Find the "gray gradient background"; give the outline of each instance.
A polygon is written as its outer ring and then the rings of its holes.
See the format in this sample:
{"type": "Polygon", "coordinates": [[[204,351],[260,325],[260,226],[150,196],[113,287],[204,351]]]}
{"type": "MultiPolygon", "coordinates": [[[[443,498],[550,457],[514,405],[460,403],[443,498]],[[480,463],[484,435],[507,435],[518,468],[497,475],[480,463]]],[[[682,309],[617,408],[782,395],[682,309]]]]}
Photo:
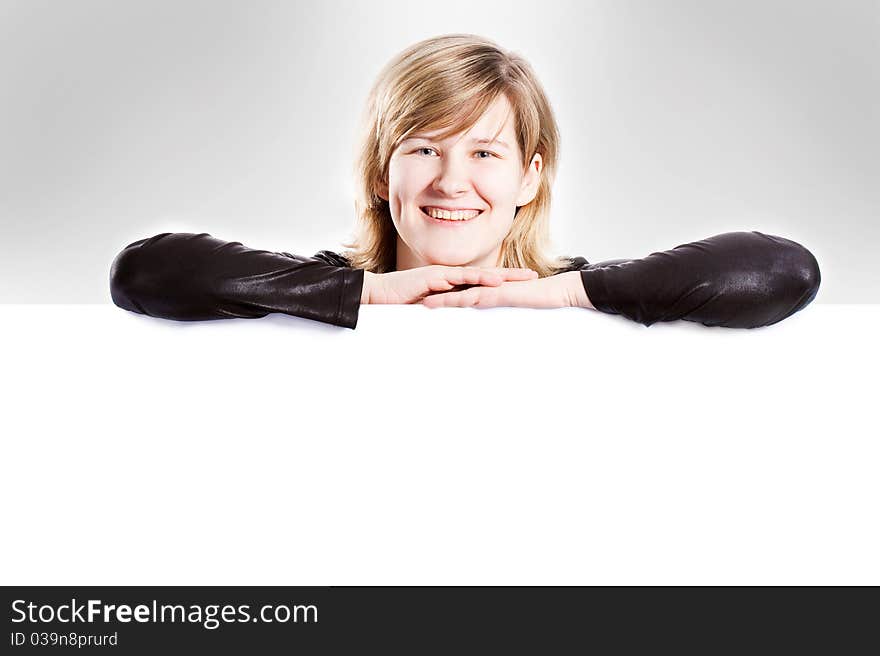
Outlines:
{"type": "Polygon", "coordinates": [[[390,57],[416,40],[451,32],[481,33],[524,55],[534,66],[555,108],[562,135],[560,169],[555,188],[552,232],[555,252],[598,260],[639,256],[726,231],[755,230],[788,237],[807,246],[819,260],[824,280],[816,302],[880,303],[880,277],[874,264],[880,233],[880,1],[596,1],[278,2],[0,0],[0,303],[110,303],[108,276],[112,257],[128,243],[164,231],[205,232],[254,247],[310,255],[323,248],[338,250],[354,224],[351,167],[356,123],[373,78],[390,57]]]}

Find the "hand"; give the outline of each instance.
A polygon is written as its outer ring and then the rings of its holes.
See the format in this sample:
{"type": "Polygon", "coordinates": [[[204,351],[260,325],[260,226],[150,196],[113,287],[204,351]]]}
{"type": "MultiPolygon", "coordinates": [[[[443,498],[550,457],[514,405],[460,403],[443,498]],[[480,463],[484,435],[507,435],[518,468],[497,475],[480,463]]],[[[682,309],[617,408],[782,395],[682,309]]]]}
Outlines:
{"type": "Polygon", "coordinates": [[[428,266],[382,274],[365,272],[361,303],[376,304],[406,304],[419,303],[422,299],[435,292],[447,292],[463,285],[480,285],[490,288],[500,285],[506,281],[527,281],[537,279],[537,271],[525,268],[483,267],[467,267],[436,265],[428,266]]]}
{"type": "Polygon", "coordinates": [[[573,307],[593,307],[588,298],[579,271],[573,271],[538,279],[506,282],[496,286],[485,286],[473,287],[467,290],[433,294],[424,298],[420,303],[430,308],[443,307],[475,307],[479,308],[500,307],[552,308],[573,307]]]}

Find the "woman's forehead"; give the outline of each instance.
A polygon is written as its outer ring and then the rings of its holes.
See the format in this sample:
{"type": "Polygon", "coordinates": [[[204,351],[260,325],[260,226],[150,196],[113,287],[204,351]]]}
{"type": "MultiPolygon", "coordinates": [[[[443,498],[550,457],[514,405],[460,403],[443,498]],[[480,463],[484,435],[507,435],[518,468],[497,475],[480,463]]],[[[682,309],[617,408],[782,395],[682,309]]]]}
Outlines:
{"type": "MultiPolygon", "coordinates": [[[[513,123],[513,114],[512,109],[504,94],[500,94],[487,108],[474,125],[467,130],[460,129],[445,138],[451,141],[457,141],[465,137],[468,144],[496,144],[509,149],[514,149],[515,127],[513,123]]],[[[403,142],[420,139],[437,140],[444,133],[449,131],[448,130],[420,130],[408,136],[403,142]]]]}

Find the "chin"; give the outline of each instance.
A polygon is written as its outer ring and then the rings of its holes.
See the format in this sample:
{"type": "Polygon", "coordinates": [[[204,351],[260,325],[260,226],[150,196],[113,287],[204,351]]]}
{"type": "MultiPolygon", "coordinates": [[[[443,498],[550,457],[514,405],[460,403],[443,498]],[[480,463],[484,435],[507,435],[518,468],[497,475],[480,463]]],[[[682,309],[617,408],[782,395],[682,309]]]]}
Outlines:
{"type": "Polygon", "coordinates": [[[463,249],[461,243],[445,243],[429,240],[425,240],[425,246],[419,249],[422,258],[434,264],[446,264],[449,262],[455,262],[468,261],[472,256],[467,249],[463,249]]]}
{"type": "Polygon", "coordinates": [[[430,253],[426,255],[426,260],[432,264],[436,265],[451,266],[468,266],[470,262],[474,261],[474,257],[464,254],[446,254],[430,253]]]}

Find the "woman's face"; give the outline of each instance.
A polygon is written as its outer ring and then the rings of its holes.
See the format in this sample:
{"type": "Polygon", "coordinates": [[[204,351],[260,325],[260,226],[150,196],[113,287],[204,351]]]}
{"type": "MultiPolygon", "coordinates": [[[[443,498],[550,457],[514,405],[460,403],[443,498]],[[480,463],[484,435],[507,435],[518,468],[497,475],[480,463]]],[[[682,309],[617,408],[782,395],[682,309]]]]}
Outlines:
{"type": "Polygon", "coordinates": [[[527,170],[523,173],[511,106],[502,93],[470,130],[439,141],[431,134],[421,133],[404,140],[390,157],[388,187],[380,187],[379,195],[387,200],[397,233],[397,271],[435,264],[454,266],[499,266],[501,245],[512,225],[516,208],[530,202],[537,192],[542,164],[541,155],[535,154],[527,170]],[[422,210],[430,207],[452,209],[472,209],[481,212],[476,217],[460,221],[433,219],[422,210]],[[481,138],[489,141],[504,124],[495,142],[479,142],[481,138]]]}

